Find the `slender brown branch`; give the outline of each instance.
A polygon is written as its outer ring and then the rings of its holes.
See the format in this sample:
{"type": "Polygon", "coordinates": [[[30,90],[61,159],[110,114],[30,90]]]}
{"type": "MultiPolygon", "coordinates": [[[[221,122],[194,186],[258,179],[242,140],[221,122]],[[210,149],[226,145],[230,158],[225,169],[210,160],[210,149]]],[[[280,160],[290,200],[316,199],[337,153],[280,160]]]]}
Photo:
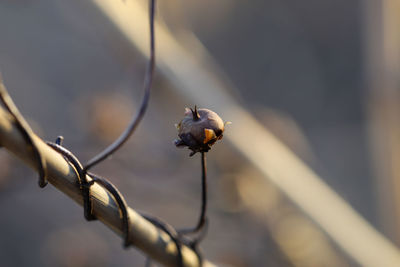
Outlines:
{"type": "Polygon", "coordinates": [[[207,171],[206,158],[206,154],[205,152],[201,152],[201,156],[202,174],[202,203],[201,212],[198,223],[196,227],[196,232],[203,228],[204,225],[206,220],[207,202],[207,171]]]}
{"type": "Polygon", "coordinates": [[[207,173],[206,156],[206,152],[201,152],[202,177],[202,189],[201,206],[201,210],[199,218],[197,224],[194,228],[184,229],[180,230],[179,233],[183,234],[196,233],[203,229],[204,226],[206,221],[207,203],[207,173]]]}

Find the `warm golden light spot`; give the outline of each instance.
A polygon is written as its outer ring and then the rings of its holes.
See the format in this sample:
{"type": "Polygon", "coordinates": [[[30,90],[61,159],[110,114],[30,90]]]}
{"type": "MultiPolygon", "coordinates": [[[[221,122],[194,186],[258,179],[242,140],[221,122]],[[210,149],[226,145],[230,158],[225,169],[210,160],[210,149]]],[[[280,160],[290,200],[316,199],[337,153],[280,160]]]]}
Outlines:
{"type": "Polygon", "coordinates": [[[205,144],[212,140],[216,138],[216,136],[214,130],[210,129],[204,129],[205,135],[204,144],[205,144]]]}

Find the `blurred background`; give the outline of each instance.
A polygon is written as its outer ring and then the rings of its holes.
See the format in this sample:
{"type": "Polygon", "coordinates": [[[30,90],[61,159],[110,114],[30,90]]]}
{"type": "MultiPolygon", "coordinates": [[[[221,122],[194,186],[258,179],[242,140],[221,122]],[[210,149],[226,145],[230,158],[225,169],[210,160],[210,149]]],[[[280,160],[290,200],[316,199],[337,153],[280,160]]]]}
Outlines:
{"type": "MultiPolygon", "coordinates": [[[[214,75],[226,85],[227,93],[284,143],[360,214],[393,243],[400,246],[400,164],[400,75],[400,5],[397,0],[367,1],[328,0],[324,1],[259,0],[245,1],[223,0],[182,0],[164,1],[158,0],[158,17],[182,46],[194,53],[202,51],[202,64],[220,70],[207,75],[214,75]]],[[[0,69],[6,85],[16,104],[39,136],[46,140],[54,140],[59,134],[65,137],[64,145],[85,162],[115,139],[124,128],[140,103],[146,59],[92,1],[30,0],[0,1],[0,69]]],[[[206,257],[222,266],[359,266],[357,262],[341,248],[305,213],[227,140],[215,144],[208,156],[209,176],[209,233],[202,246],[206,257]]],[[[145,256],[134,248],[123,250],[120,239],[99,222],[85,222],[82,208],[51,186],[41,189],[37,185],[37,175],[5,150],[0,151],[0,266],[144,266],[145,256]]],[[[193,225],[197,218],[200,205],[200,155],[189,158],[189,151],[175,148],[173,141],[176,137],[175,124],[182,118],[185,107],[197,104],[178,93],[176,82],[164,72],[157,71],[148,110],[143,121],[129,142],[109,160],[96,167],[95,172],[108,178],[120,188],[130,206],[135,209],[158,215],[178,228],[193,225]]],[[[235,117],[224,118],[234,123],[226,129],[225,137],[238,127],[249,133],[242,137],[244,143],[255,134],[246,124],[235,125],[235,117]]],[[[138,2],[146,8],[147,1],[126,0],[122,5],[138,2]]],[[[144,25],[144,40],[148,39],[147,21],[137,21],[144,25]]],[[[204,106],[218,111],[218,106],[204,106]]]]}

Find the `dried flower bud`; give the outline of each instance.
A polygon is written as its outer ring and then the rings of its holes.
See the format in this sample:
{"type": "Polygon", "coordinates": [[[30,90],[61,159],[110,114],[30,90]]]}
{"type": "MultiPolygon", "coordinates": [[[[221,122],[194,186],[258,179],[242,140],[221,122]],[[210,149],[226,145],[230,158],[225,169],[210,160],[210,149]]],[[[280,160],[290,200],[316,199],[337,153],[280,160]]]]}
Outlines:
{"type": "Polygon", "coordinates": [[[187,108],[185,110],[185,116],[180,123],[176,126],[178,130],[178,138],[174,142],[177,147],[182,147],[186,146],[192,150],[190,156],[194,155],[197,152],[205,152],[209,151],[212,145],[218,140],[222,139],[223,135],[224,129],[225,124],[218,114],[208,109],[198,109],[195,106],[195,110],[187,108]]]}

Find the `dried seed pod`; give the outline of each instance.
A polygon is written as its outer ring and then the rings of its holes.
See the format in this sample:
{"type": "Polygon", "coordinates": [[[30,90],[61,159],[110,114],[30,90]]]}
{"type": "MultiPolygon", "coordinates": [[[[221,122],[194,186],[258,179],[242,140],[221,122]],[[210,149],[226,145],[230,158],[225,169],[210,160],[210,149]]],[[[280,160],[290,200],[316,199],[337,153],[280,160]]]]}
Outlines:
{"type": "Polygon", "coordinates": [[[174,142],[177,147],[182,147],[186,146],[192,150],[190,156],[194,155],[197,152],[205,152],[209,151],[212,145],[218,140],[222,139],[223,135],[224,129],[225,124],[218,114],[208,109],[198,109],[195,106],[195,110],[187,108],[185,110],[185,116],[180,123],[176,126],[178,130],[178,138],[174,142]]]}

